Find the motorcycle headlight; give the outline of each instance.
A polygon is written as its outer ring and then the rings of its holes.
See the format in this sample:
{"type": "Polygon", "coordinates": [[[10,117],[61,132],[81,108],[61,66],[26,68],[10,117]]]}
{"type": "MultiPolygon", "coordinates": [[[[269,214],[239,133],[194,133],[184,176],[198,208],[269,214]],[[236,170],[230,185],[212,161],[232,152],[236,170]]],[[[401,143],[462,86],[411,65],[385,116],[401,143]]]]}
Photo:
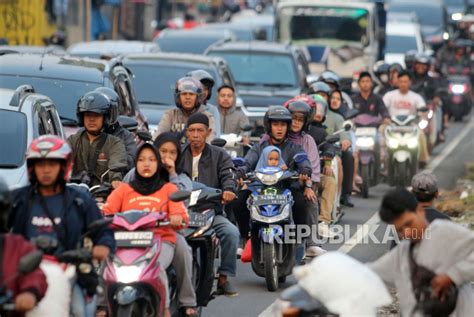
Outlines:
{"type": "Polygon", "coordinates": [[[418,139],[416,138],[410,138],[407,140],[407,144],[408,148],[413,149],[417,147],[418,145],[418,139]]]}
{"type": "Polygon", "coordinates": [[[429,110],[428,115],[428,119],[432,119],[434,114],[434,111],[433,110],[429,110]]]}
{"type": "Polygon", "coordinates": [[[145,265],[145,262],[141,262],[144,264],[139,265],[121,266],[117,267],[116,265],[115,268],[115,272],[117,277],[117,281],[121,283],[125,283],[126,284],[138,281],[144,265],[145,265]]]}
{"type": "Polygon", "coordinates": [[[88,274],[92,272],[93,266],[89,263],[80,263],[78,266],[78,268],[79,272],[83,274],[88,274]]]}
{"type": "Polygon", "coordinates": [[[421,130],[423,130],[428,127],[428,121],[423,119],[423,120],[420,121],[418,125],[421,130]]]}
{"type": "Polygon", "coordinates": [[[459,12],[455,12],[457,13],[453,13],[451,16],[451,19],[454,21],[458,21],[462,19],[463,17],[463,13],[459,12]]]}
{"type": "Polygon", "coordinates": [[[357,147],[362,148],[369,148],[373,147],[375,143],[374,144],[374,139],[370,137],[359,137],[358,139],[357,137],[356,143],[357,147]]]}
{"type": "Polygon", "coordinates": [[[387,141],[387,144],[389,148],[395,149],[399,147],[399,141],[397,139],[393,138],[389,138],[387,141]]]}
{"type": "Polygon", "coordinates": [[[266,174],[258,172],[256,174],[257,179],[263,184],[269,186],[271,186],[277,183],[279,179],[283,176],[283,171],[278,172],[273,174],[266,174]]]}
{"type": "Polygon", "coordinates": [[[466,89],[465,85],[461,84],[453,84],[451,87],[452,92],[455,94],[464,94],[464,93],[466,89]]]}

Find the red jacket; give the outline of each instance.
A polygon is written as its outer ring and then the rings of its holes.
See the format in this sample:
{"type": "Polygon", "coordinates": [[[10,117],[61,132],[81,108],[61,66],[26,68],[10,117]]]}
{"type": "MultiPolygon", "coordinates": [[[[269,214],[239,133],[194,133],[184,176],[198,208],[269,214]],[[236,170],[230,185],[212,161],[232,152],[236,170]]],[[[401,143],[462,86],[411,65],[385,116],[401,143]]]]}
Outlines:
{"type": "MultiPolygon", "coordinates": [[[[3,254],[3,260],[1,264],[2,273],[2,277],[0,284],[3,285],[5,280],[16,274],[19,262],[21,257],[35,250],[34,246],[27,241],[22,236],[14,234],[4,234],[4,241],[3,250],[0,250],[3,254]]],[[[38,303],[44,296],[47,289],[47,285],[46,276],[40,268],[38,268],[32,272],[7,283],[7,288],[12,291],[15,297],[21,293],[26,292],[32,292],[36,297],[38,303]]],[[[25,316],[21,313],[18,313],[14,316],[25,316]]]]}

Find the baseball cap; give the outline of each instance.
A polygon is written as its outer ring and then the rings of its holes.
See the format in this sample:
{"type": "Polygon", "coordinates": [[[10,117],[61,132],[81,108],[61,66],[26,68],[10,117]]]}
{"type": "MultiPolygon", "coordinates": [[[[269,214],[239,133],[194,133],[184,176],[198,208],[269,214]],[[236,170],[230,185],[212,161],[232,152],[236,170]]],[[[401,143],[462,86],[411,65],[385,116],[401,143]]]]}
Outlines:
{"type": "Polygon", "coordinates": [[[417,174],[412,178],[412,180],[411,184],[413,192],[423,193],[428,194],[435,194],[438,190],[438,184],[436,176],[431,173],[426,172],[422,172],[417,174]]]}

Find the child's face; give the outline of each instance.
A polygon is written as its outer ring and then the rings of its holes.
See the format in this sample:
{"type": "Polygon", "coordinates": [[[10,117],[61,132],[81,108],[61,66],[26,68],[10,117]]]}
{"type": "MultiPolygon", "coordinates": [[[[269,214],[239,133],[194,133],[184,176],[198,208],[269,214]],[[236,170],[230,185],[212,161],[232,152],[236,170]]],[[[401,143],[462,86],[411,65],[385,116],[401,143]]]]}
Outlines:
{"type": "Polygon", "coordinates": [[[277,167],[279,164],[279,153],[275,151],[273,151],[269,153],[268,158],[268,163],[267,161],[268,166],[273,167],[277,167]]]}

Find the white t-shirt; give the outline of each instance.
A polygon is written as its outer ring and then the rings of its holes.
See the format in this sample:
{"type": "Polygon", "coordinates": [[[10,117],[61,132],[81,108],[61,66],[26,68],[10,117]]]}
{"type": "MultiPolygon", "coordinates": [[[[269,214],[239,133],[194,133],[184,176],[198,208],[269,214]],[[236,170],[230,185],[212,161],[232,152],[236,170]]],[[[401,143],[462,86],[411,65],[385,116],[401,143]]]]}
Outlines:
{"type": "Polygon", "coordinates": [[[193,157],[192,170],[192,180],[195,181],[197,180],[199,173],[199,172],[198,168],[200,159],[202,155],[202,153],[197,156],[193,157]]]}
{"type": "Polygon", "coordinates": [[[418,94],[410,90],[405,94],[400,93],[399,89],[397,89],[386,93],[383,97],[383,100],[388,110],[391,117],[399,115],[417,115],[417,110],[426,106],[424,99],[418,94]]]}

